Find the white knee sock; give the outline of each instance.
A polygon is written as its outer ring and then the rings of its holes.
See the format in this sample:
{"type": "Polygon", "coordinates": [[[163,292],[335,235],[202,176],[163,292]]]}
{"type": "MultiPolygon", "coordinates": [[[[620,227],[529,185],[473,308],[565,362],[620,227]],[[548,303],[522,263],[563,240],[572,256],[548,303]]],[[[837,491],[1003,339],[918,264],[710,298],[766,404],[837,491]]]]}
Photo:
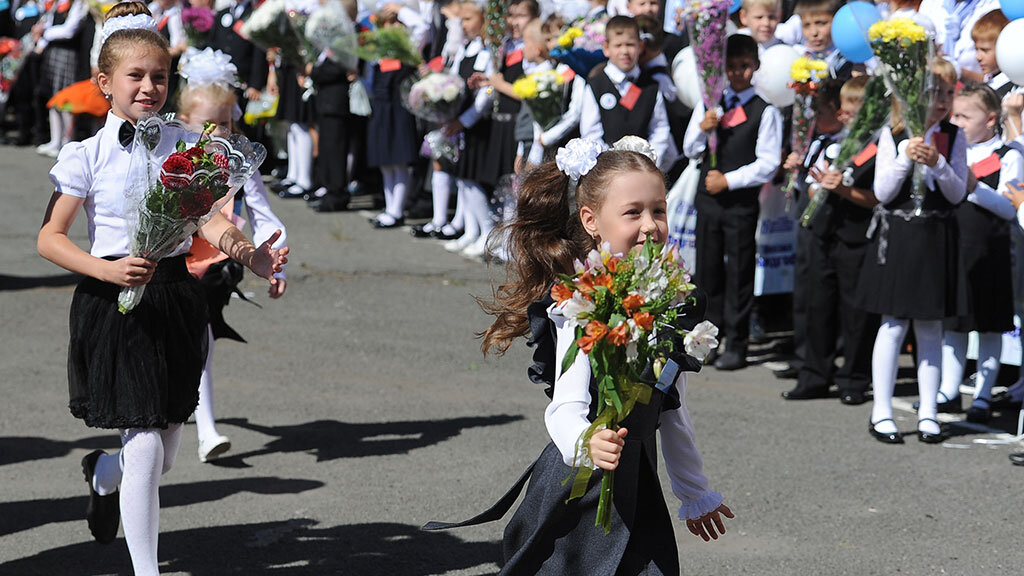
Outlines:
{"type": "MultiPolygon", "coordinates": [[[[876,422],[892,418],[892,401],[898,365],[899,351],[906,333],[909,321],[886,315],[882,317],[881,324],[877,334],[872,356],[873,402],[871,421],[876,422]]],[[[887,421],[876,426],[876,430],[883,433],[892,433],[898,431],[893,421],[887,421]]]]}
{"type": "Polygon", "coordinates": [[[982,400],[986,403],[991,400],[991,390],[999,375],[1002,344],[1002,337],[1001,333],[988,332],[979,334],[979,348],[978,361],[977,384],[974,396],[974,400],[982,400]]]}
{"type": "MultiPolygon", "coordinates": [[[[919,421],[926,418],[935,419],[937,415],[936,397],[938,392],[941,373],[942,341],[942,323],[938,320],[914,320],[913,324],[916,340],[918,362],[917,369],[920,406],[918,412],[919,421]]],[[[927,433],[938,434],[941,430],[935,421],[919,422],[919,430],[927,433]]]]}
{"type": "Polygon", "coordinates": [[[71,133],[73,130],[73,115],[69,112],[62,112],[60,113],[62,124],[62,129],[59,141],[62,148],[62,146],[71,140],[71,133]]]}
{"type": "Polygon", "coordinates": [[[212,332],[212,328],[208,327],[207,333],[208,341],[208,354],[200,382],[199,391],[199,402],[195,412],[195,419],[198,437],[201,444],[204,440],[215,438],[218,434],[216,429],[213,406],[213,386],[212,363],[214,348],[214,340],[212,332]]]}
{"type": "Polygon", "coordinates": [[[387,208],[387,213],[397,220],[403,217],[407,194],[408,184],[410,177],[410,171],[408,166],[404,165],[401,165],[392,167],[392,205],[387,208]]]}
{"type": "Polygon", "coordinates": [[[490,206],[487,196],[482,187],[474,181],[463,181],[465,185],[466,210],[470,212],[475,220],[479,230],[479,236],[486,237],[494,227],[494,221],[491,213],[490,206]]]}
{"type": "Polygon", "coordinates": [[[463,189],[458,183],[458,179],[454,179],[454,183],[456,187],[456,208],[452,219],[449,225],[455,230],[464,230],[466,225],[465,220],[465,203],[463,189]]]}
{"type": "Polygon", "coordinates": [[[60,111],[55,108],[50,108],[48,114],[50,129],[50,140],[48,144],[53,147],[59,147],[64,133],[63,117],[60,111]]]}
{"type": "Polygon", "coordinates": [[[448,174],[439,170],[434,170],[432,176],[432,181],[433,216],[432,221],[434,227],[439,229],[447,223],[451,188],[451,176],[448,174]]]}
{"type": "Polygon", "coordinates": [[[297,173],[296,168],[297,164],[296,163],[297,154],[295,133],[291,128],[296,124],[290,124],[288,130],[286,139],[288,160],[287,161],[287,174],[285,179],[293,183],[295,182],[297,173]]]}
{"type": "Polygon", "coordinates": [[[950,400],[959,397],[959,388],[963,380],[968,343],[968,334],[960,332],[946,331],[944,335],[944,341],[942,349],[942,371],[940,392],[944,398],[939,396],[939,401],[950,400]]]}
{"type": "Polygon", "coordinates": [[[295,122],[290,129],[294,132],[295,138],[296,168],[296,175],[295,179],[296,185],[308,190],[312,185],[313,145],[313,141],[312,136],[308,128],[295,122]]]}
{"type": "Polygon", "coordinates": [[[395,177],[394,166],[384,166],[380,168],[382,176],[384,196],[385,196],[385,211],[377,218],[384,223],[389,225],[393,223],[393,218],[392,214],[394,199],[394,181],[395,177]]]}
{"type": "Polygon", "coordinates": [[[459,204],[463,206],[463,213],[464,233],[462,238],[470,241],[474,241],[479,237],[480,231],[480,224],[477,220],[475,212],[470,207],[471,202],[468,181],[460,179],[456,182],[459,190],[459,204]]]}

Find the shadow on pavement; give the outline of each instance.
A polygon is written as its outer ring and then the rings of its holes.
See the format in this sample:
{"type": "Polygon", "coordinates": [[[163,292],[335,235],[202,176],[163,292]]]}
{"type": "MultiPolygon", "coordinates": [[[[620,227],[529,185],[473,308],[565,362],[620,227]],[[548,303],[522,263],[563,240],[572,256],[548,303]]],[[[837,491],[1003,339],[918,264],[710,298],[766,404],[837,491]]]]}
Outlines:
{"type": "Polygon", "coordinates": [[[0,291],[8,291],[25,290],[44,287],[63,287],[76,285],[83,277],[77,274],[70,273],[51,276],[27,277],[12,276],[0,274],[0,291]]]}
{"type": "MultiPolygon", "coordinates": [[[[312,480],[269,477],[255,477],[168,485],[160,486],[160,508],[184,506],[219,500],[244,492],[256,494],[296,494],[323,487],[322,482],[312,480]]],[[[82,537],[89,537],[85,516],[88,499],[85,493],[87,488],[83,480],[80,486],[84,495],[78,497],[30,500],[0,503],[0,536],[6,535],[57,522],[80,521],[82,537]]],[[[15,574],[19,573],[0,570],[0,574],[15,574]]]]}
{"type": "Polygon", "coordinates": [[[52,440],[40,437],[0,437],[0,466],[35,460],[54,458],[66,456],[74,449],[107,449],[116,450],[121,448],[120,438],[115,430],[111,434],[102,436],[97,436],[71,441],[52,440]]]}
{"type": "Polygon", "coordinates": [[[319,420],[303,424],[282,426],[264,426],[251,423],[246,418],[217,420],[221,424],[229,424],[277,438],[269,442],[261,449],[211,461],[214,465],[235,468],[249,467],[244,458],[277,453],[290,453],[294,452],[315,453],[318,462],[347,458],[401,454],[436,444],[456,436],[466,429],[478,427],[508,424],[522,419],[520,415],[495,415],[439,420],[408,421],[377,423],[348,423],[332,420],[319,420]]]}
{"type": "MultiPolygon", "coordinates": [[[[159,547],[162,573],[180,572],[198,576],[218,576],[228,574],[273,574],[277,576],[338,574],[357,576],[422,576],[482,566],[492,574],[501,556],[500,542],[466,542],[451,534],[422,532],[417,526],[393,523],[367,523],[320,528],[315,520],[299,518],[293,520],[192,529],[160,534],[159,547]]],[[[25,575],[66,573],[68,566],[75,566],[74,573],[80,576],[131,573],[129,555],[123,538],[108,546],[87,542],[62,547],[0,565],[0,573],[25,575]]]]}

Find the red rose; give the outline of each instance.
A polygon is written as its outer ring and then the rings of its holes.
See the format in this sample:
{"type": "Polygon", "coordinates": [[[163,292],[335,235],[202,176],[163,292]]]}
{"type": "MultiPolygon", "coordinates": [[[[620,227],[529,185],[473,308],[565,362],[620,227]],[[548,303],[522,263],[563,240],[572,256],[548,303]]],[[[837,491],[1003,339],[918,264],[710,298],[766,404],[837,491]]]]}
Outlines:
{"type": "Polygon", "coordinates": [[[212,192],[206,188],[202,188],[191,195],[183,199],[181,206],[182,216],[185,218],[191,218],[198,219],[208,214],[213,206],[215,200],[212,192]]]}
{"type": "Polygon", "coordinates": [[[182,153],[174,153],[169,156],[162,166],[160,178],[164,186],[169,189],[176,190],[180,190],[186,188],[190,182],[189,176],[193,173],[194,167],[192,161],[182,153]]]}
{"type": "Polygon", "coordinates": [[[227,183],[229,176],[229,163],[227,157],[220,153],[214,153],[211,158],[213,162],[220,170],[217,174],[216,179],[221,183],[227,183]]]}
{"type": "Polygon", "coordinates": [[[204,149],[200,147],[193,147],[179,154],[181,154],[189,159],[194,162],[198,162],[202,157],[206,153],[204,149]]]}

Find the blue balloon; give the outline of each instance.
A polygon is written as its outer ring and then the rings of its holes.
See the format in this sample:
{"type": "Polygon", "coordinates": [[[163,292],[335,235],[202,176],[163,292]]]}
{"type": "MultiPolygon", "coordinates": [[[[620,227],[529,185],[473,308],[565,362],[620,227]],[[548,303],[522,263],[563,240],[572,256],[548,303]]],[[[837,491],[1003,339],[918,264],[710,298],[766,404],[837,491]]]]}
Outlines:
{"type": "Polygon", "coordinates": [[[1020,0],[1000,0],[1000,6],[1002,13],[1010,20],[1015,20],[1024,17],[1024,3],[1020,0]]]}
{"type": "Polygon", "coordinates": [[[733,14],[740,10],[742,5],[742,0],[732,0],[729,11],[730,14],[733,14]]]}
{"type": "Polygon", "coordinates": [[[865,62],[874,55],[868,40],[868,28],[880,20],[882,16],[874,4],[861,1],[855,1],[844,5],[834,16],[831,30],[832,40],[837,49],[850,61],[856,63],[865,62]]]}

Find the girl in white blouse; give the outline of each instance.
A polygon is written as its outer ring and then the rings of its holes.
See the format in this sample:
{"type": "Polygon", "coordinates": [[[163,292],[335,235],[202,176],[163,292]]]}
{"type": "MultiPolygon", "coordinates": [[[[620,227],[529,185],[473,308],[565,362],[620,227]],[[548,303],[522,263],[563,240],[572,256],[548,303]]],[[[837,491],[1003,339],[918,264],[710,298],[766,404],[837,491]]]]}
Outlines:
{"type": "Polygon", "coordinates": [[[507,350],[514,339],[529,335],[529,344],[536,347],[530,379],[546,386],[551,401],[543,418],[552,441],[533,465],[495,506],[473,519],[459,524],[430,523],[427,530],[475,524],[500,518],[529,480],[526,496],[504,532],[505,561],[501,574],[604,575],[631,573],[679,574],[679,563],[671,516],[658,481],[656,429],[660,429],[663,452],[673,493],[682,501],[677,513],[691,532],[707,541],[725,532],[721,516],[734,517],[719,493],[709,490],[685,402],[686,375],[682,370],[646,405],[638,405],[619,429],[594,432],[586,449],[588,457],[577,457],[583,436],[595,412],[595,390],[588,357],[581,353],[564,373],[560,369],[564,356],[575,338],[575,331],[549,294],[559,274],[573,272],[573,261],[603,242],[609,242],[612,252],[624,253],[643,243],[648,236],[662,243],[667,237],[665,182],[650,153],[613,148],[584,161],[574,180],[551,161],[531,172],[521,184],[517,216],[508,226],[511,254],[509,281],[498,289],[495,301],[483,307],[497,319],[484,334],[483,349],[507,350]],[[594,524],[602,471],[616,470],[613,520],[610,534],[594,524]],[[597,469],[583,497],[567,501],[572,485],[564,481],[576,464],[597,469]]]}
{"type": "MultiPolygon", "coordinates": [[[[158,575],[159,478],[173,466],[184,423],[195,409],[206,350],[207,307],[197,281],[188,272],[183,258],[191,243],[185,240],[170,256],[157,262],[130,255],[125,208],[125,188],[136,122],[160,109],[166,101],[170,59],[167,42],[156,30],[156,25],[142,2],[123,2],[110,9],[102,32],[97,81],[113,107],[103,128],[92,138],[65,146],[49,176],[55,187],[37,242],[39,253],[65,269],[85,276],[76,289],[70,313],[69,376],[70,410],[90,427],[120,429],[123,450],[112,456],[97,450],[84,457],[82,464],[90,495],[87,517],[92,534],[101,544],[114,541],[121,521],[136,575],[158,575]],[[121,287],[147,285],[142,301],[128,315],[119,313],[116,299],[121,287]],[[67,237],[78,211],[85,208],[91,245],[88,253],[67,237]]],[[[279,231],[257,248],[219,213],[199,230],[201,236],[275,285],[289,249],[273,250],[279,231]]]]}

